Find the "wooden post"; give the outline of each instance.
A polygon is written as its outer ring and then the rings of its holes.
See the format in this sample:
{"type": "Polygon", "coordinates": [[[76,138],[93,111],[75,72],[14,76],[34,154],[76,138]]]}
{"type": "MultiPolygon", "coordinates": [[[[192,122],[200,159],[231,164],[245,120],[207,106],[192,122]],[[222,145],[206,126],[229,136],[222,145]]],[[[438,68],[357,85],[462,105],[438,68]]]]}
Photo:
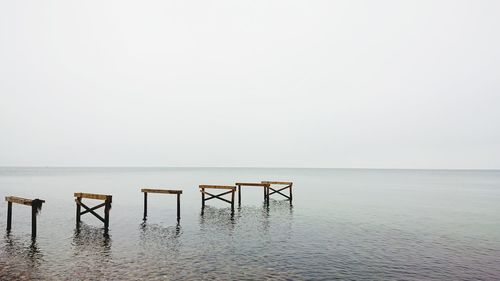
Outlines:
{"type": "Polygon", "coordinates": [[[147,218],[147,192],[144,192],[144,207],[143,220],[146,220],[147,218]]]}
{"type": "Polygon", "coordinates": [[[104,222],[104,226],[106,230],[109,228],[109,213],[111,206],[111,202],[110,198],[106,198],[105,202],[104,215],[105,215],[104,222]]]}
{"type": "Polygon", "coordinates": [[[206,207],[205,206],[205,194],[204,191],[205,193],[205,188],[202,188],[202,208],[206,207]]]}
{"type": "Polygon", "coordinates": [[[180,218],[180,193],[178,193],[177,196],[177,219],[179,222],[180,218]]]}
{"type": "Polygon", "coordinates": [[[231,210],[234,211],[234,207],[235,195],[235,190],[234,188],[231,194],[231,210]]]}
{"type": "Polygon", "coordinates": [[[11,230],[12,218],[12,202],[8,202],[7,219],[7,231],[10,231],[11,230]]]}
{"type": "Polygon", "coordinates": [[[42,207],[42,204],[46,202],[44,200],[36,199],[29,199],[18,197],[12,196],[8,196],[4,198],[6,200],[8,204],[7,219],[7,231],[11,231],[12,219],[12,204],[14,203],[23,205],[28,206],[30,206],[32,211],[32,238],[36,237],[37,229],[37,219],[36,219],[38,212],[42,207]]]}
{"type": "Polygon", "coordinates": [[[37,211],[38,205],[37,207],[34,203],[31,207],[32,209],[32,237],[36,237],[37,229],[37,220],[36,222],[37,213],[38,209],[37,211]]]}
{"type": "Polygon", "coordinates": [[[78,228],[80,221],[81,216],[85,214],[89,213],[104,223],[105,230],[109,229],[109,214],[111,207],[112,199],[112,195],[111,195],[84,193],[79,192],[74,194],[76,205],[76,210],[77,208],[76,214],[77,228],[78,228]],[[81,201],[84,198],[104,201],[104,203],[99,204],[93,207],[89,207],[81,201]],[[104,207],[104,218],[94,211],[101,208],[104,207]],[[82,213],[81,211],[81,206],[85,209],[82,213]]]}
{"type": "Polygon", "coordinates": [[[144,220],[146,220],[147,214],[147,199],[148,193],[165,194],[172,194],[176,195],[177,203],[177,219],[179,222],[180,218],[180,195],[181,195],[183,191],[182,190],[166,189],[158,189],[144,188],[140,191],[144,193],[144,220]]]}
{"type": "Polygon", "coordinates": [[[238,185],[238,204],[241,205],[241,185],[238,185]]]}
{"type": "Polygon", "coordinates": [[[81,220],[81,204],[80,206],[81,201],[81,197],[77,197],[76,199],[77,203],[76,210],[76,225],[78,228],[81,220]]]}
{"type": "Polygon", "coordinates": [[[293,183],[291,183],[289,189],[289,199],[291,203],[292,201],[292,187],[293,183]]]}
{"type": "Polygon", "coordinates": [[[199,188],[202,195],[202,213],[205,206],[205,201],[207,201],[213,199],[218,199],[227,203],[231,204],[231,210],[234,211],[235,195],[236,189],[236,185],[232,186],[224,185],[199,185],[199,188]],[[213,194],[205,191],[205,189],[209,189],[228,190],[224,192],[217,194],[213,194]],[[231,196],[231,200],[226,199],[221,196],[228,195],[229,193],[231,196]],[[205,198],[205,194],[209,196],[208,198],[205,198]]]}

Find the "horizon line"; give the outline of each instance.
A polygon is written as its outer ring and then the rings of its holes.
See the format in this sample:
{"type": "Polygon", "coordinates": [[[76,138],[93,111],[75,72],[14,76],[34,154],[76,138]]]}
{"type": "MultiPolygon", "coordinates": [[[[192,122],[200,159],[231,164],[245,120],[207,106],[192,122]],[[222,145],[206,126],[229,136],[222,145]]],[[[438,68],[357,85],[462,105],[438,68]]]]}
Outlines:
{"type": "Polygon", "coordinates": [[[225,166],[0,166],[0,168],[169,168],[200,169],[200,168],[207,169],[321,169],[344,170],[424,170],[447,171],[500,171],[500,168],[385,168],[363,167],[276,167],[264,166],[260,167],[254,166],[235,166],[231,167],[225,166]]]}

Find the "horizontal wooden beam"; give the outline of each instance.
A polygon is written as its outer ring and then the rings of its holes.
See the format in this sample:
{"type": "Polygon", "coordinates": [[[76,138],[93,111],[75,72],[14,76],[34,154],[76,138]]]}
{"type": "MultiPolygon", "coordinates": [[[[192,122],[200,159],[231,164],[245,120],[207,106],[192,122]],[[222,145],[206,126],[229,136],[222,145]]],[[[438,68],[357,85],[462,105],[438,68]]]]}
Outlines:
{"type": "Polygon", "coordinates": [[[83,193],[74,193],[74,197],[84,198],[91,199],[101,200],[105,200],[109,199],[111,201],[112,196],[110,195],[97,194],[83,193]]]}
{"type": "Polygon", "coordinates": [[[199,185],[199,188],[204,188],[221,189],[229,189],[233,190],[234,189],[235,191],[236,187],[237,186],[233,186],[217,185],[199,185]]]}
{"type": "Polygon", "coordinates": [[[260,186],[265,187],[270,185],[267,183],[236,183],[236,185],[241,186],[260,186]]]}
{"type": "Polygon", "coordinates": [[[13,196],[8,196],[4,199],[8,202],[15,203],[30,206],[32,206],[32,204],[34,200],[38,200],[42,203],[45,203],[45,200],[35,199],[29,199],[13,196]]]}
{"type": "Polygon", "coordinates": [[[292,182],[288,182],[272,181],[263,181],[260,183],[271,184],[287,185],[290,185],[294,183],[292,182]]]}
{"type": "Polygon", "coordinates": [[[182,194],[183,191],[182,190],[178,190],[160,189],[150,189],[144,188],[146,189],[141,189],[141,192],[150,193],[154,193],[171,194],[182,194]]]}

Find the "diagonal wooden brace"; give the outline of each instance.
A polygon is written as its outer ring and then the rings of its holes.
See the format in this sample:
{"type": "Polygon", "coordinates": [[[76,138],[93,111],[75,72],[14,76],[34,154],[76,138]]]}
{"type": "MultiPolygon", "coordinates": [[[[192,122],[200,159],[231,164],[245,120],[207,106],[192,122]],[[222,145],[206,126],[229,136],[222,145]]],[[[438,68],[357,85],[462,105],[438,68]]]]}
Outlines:
{"type": "Polygon", "coordinates": [[[229,191],[216,195],[210,193],[205,191],[200,191],[203,193],[212,197],[205,198],[204,201],[205,201],[216,198],[226,202],[230,204],[232,204],[232,202],[226,199],[221,197],[221,196],[232,193],[234,191],[229,191]]]}
{"type": "Polygon", "coordinates": [[[270,192],[269,195],[271,195],[275,193],[281,194],[283,196],[289,199],[289,196],[285,195],[279,191],[282,191],[286,189],[290,188],[290,186],[285,186],[287,187],[284,187],[280,189],[276,190],[270,187],[269,188],[274,192],[270,192]]]}
{"type": "Polygon", "coordinates": [[[75,201],[78,205],[82,207],[87,210],[80,213],[80,215],[82,215],[86,213],[90,213],[93,214],[93,215],[104,223],[106,223],[106,220],[100,216],[100,215],[93,211],[96,209],[102,207],[106,205],[106,203],[103,203],[91,208],[90,208],[83,203],[78,200],[75,200],[75,201]]]}

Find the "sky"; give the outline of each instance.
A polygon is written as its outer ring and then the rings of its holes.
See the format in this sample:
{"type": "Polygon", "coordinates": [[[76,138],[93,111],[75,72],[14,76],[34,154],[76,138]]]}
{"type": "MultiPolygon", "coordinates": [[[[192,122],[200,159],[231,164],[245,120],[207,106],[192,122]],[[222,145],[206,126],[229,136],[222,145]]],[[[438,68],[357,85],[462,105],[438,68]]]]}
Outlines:
{"type": "Polygon", "coordinates": [[[281,1],[277,0],[179,1],[52,1],[0,0],[0,166],[158,166],[181,167],[254,167],[487,169],[500,169],[500,1],[419,0],[415,1],[281,1]]]}

